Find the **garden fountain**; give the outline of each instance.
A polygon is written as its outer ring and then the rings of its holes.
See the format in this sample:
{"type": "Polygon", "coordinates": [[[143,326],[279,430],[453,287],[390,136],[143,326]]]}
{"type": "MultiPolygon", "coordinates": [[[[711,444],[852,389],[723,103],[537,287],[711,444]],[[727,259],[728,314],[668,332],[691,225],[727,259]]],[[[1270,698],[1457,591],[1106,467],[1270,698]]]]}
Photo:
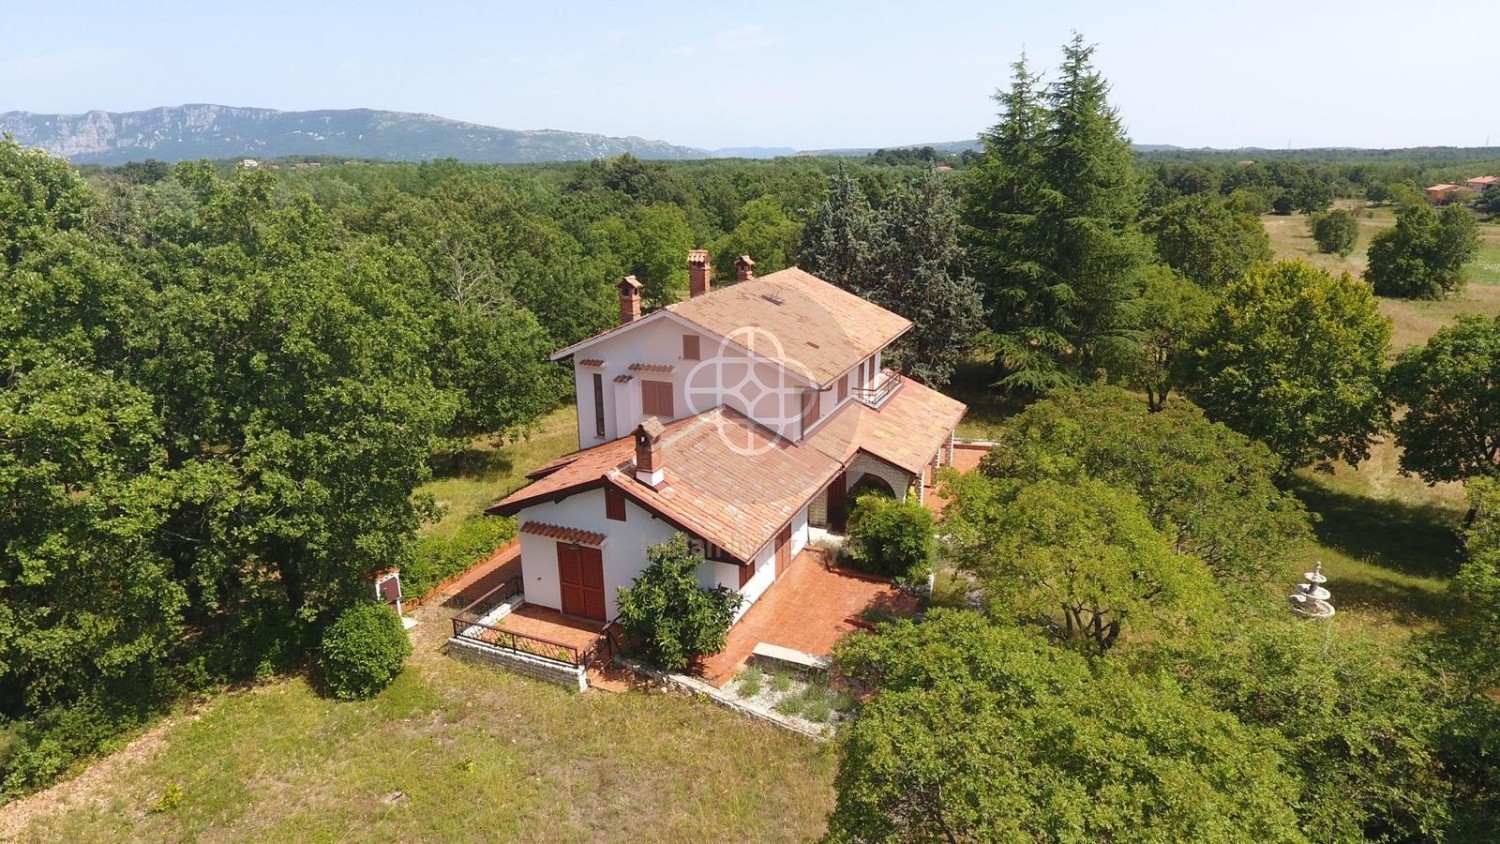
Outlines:
{"type": "Polygon", "coordinates": [[[1335,615],[1335,609],[1329,601],[1331,594],[1323,585],[1328,580],[1321,570],[1321,563],[1317,563],[1313,571],[1304,573],[1305,583],[1296,585],[1296,593],[1287,598],[1292,610],[1299,617],[1313,619],[1324,619],[1335,615]]]}

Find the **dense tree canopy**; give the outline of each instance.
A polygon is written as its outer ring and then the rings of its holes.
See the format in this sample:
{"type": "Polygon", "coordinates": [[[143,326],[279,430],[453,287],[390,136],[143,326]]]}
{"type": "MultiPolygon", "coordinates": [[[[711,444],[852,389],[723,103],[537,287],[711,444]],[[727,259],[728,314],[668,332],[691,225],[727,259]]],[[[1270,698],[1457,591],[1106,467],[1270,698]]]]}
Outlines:
{"type": "Polygon", "coordinates": [[[1407,298],[1437,299],[1456,291],[1464,282],[1464,267],[1476,254],[1479,244],[1477,224],[1473,214],[1461,204],[1453,203],[1436,212],[1423,201],[1402,207],[1397,213],[1395,227],[1381,231],[1373,237],[1368,250],[1369,263],[1365,276],[1378,294],[1407,298]]]}
{"type": "Polygon", "coordinates": [[[937,171],[929,169],[893,190],[881,207],[873,207],[861,186],[842,170],[831,181],[828,199],[816,209],[804,233],[801,258],[804,269],[910,319],[915,327],[887,351],[887,360],[903,372],[933,387],[942,387],[976,342],[982,326],[982,296],[967,270],[966,254],[959,243],[957,213],[948,188],[937,171]]]}
{"type": "Polygon", "coordinates": [[[1039,392],[1118,364],[1130,344],[1130,304],[1139,291],[1141,272],[1150,260],[1149,245],[1137,222],[1142,206],[1142,187],[1120,119],[1107,99],[1108,85],[1092,64],[1093,48],[1078,36],[1066,46],[1056,79],[1043,90],[1024,59],[1017,63],[1011,89],[996,96],[1002,108],[1001,121],[982,136],[985,153],[967,176],[964,198],[969,249],[985,296],[996,341],[1000,385],[1039,392]]]}
{"type": "Polygon", "coordinates": [[[1244,275],[1255,262],[1271,260],[1272,254],[1269,239],[1258,218],[1250,214],[1233,210],[1215,196],[1196,194],[1177,200],[1154,214],[1147,222],[1147,232],[1154,236],[1157,254],[1162,261],[1190,280],[1206,288],[1219,288],[1244,275]]]}
{"type": "Polygon", "coordinates": [[[1390,342],[1391,325],[1367,287],[1346,274],[1336,277],[1299,261],[1284,261],[1259,267],[1225,289],[1195,353],[1188,392],[1210,417],[1267,444],[1290,468],[1339,459],[1355,464],[1367,455],[1371,439],[1385,422],[1386,410],[1382,387],[1384,358],[1390,342]]]}
{"type": "Polygon", "coordinates": [[[1456,325],[1440,330],[1423,346],[1403,351],[1388,375],[1390,396],[1405,411],[1399,414],[1394,425],[1403,471],[1416,473],[1429,483],[1456,481],[1482,475],[1500,475],[1500,318],[1490,319],[1472,315],[1459,318],[1456,325]]]}
{"type": "MultiPolygon", "coordinates": [[[[1296,499],[1272,483],[1278,468],[1277,458],[1263,445],[1208,419],[1187,401],[1173,401],[1158,413],[1146,413],[1136,398],[1117,388],[1090,387],[1057,391],[1013,418],[981,464],[981,472],[989,477],[1026,482],[1054,479],[1070,483],[1090,477],[1129,488],[1139,495],[1154,526],[1174,537],[1174,549],[1203,559],[1222,578],[1231,582],[1255,582],[1280,572],[1285,557],[1309,536],[1306,517],[1296,499]]],[[[960,494],[954,511],[969,519],[968,501],[960,494]]]]}
{"type": "Polygon", "coordinates": [[[1293,807],[1298,787],[1275,743],[1226,715],[1193,701],[1170,684],[1141,680],[1108,667],[1092,672],[1082,658],[1056,650],[1029,633],[990,625],[972,612],[934,611],[925,624],[888,624],[880,636],[846,638],[835,656],[840,673],[878,691],[841,739],[837,805],[830,819],[829,841],[875,842],[1032,841],[1304,841],[1293,807]]]}

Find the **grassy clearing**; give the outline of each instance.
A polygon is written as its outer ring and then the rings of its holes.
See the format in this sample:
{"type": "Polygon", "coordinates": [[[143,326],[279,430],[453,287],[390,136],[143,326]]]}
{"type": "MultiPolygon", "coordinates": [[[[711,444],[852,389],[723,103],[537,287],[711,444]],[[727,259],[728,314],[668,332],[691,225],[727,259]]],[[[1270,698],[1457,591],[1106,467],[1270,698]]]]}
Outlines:
{"type": "MultiPolygon", "coordinates": [[[[1468,269],[1471,282],[1458,296],[1442,301],[1415,301],[1381,298],[1381,310],[1394,321],[1393,352],[1424,343],[1439,329],[1450,324],[1460,314],[1477,313],[1489,316],[1500,314],[1500,224],[1481,224],[1481,251],[1468,269]]],[[[1300,259],[1332,272],[1346,272],[1361,277],[1367,264],[1367,246],[1375,232],[1394,225],[1394,211],[1389,207],[1369,207],[1366,203],[1344,200],[1338,206],[1357,212],[1360,231],[1355,251],[1345,258],[1319,253],[1307,230],[1306,215],[1266,215],[1261,218],[1270,239],[1274,254],[1279,259],[1300,259]]]]}
{"type": "Polygon", "coordinates": [[[420,488],[418,492],[431,494],[445,510],[442,518],[423,527],[423,532],[452,537],[464,519],[481,511],[494,501],[526,483],[525,474],[559,456],[577,449],[576,408],[566,404],[540,420],[528,437],[501,444],[480,440],[458,461],[438,468],[432,481],[420,488]]]}
{"type": "MultiPolygon", "coordinates": [[[[301,678],[215,699],[197,714],[175,718],[152,753],[120,764],[110,775],[63,799],[51,799],[15,833],[19,841],[188,841],[297,840],[302,842],[446,840],[533,841],[795,841],[819,836],[832,802],[832,749],[694,700],[658,694],[576,694],[496,670],[455,662],[427,645],[393,686],[372,702],[338,703],[318,697],[301,678]],[[181,789],[177,807],[152,811],[170,789],[181,789]]],[[[0,837],[5,837],[5,810],[0,810],[0,837]]]]}

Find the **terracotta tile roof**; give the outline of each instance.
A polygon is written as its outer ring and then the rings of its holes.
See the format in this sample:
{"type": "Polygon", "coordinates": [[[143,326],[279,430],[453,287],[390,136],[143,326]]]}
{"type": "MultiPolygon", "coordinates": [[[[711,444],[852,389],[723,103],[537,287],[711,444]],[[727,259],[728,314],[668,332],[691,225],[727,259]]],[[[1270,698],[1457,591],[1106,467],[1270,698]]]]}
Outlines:
{"type": "Polygon", "coordinates": [[[614,383],[626,383],[633,380],[633,376],[626,374],[619,374],[613,379],[614,383]]]}
{"type": "Polygon", "coordinates": [[[608,484],[674,525],[717,546],[742,562],[753,559],[812,497],[816,496],[842,468],[842,463],[817,448],[791,443],[729,408],[721,407],[664,426],[661,448],[664,481],[654,489],[634,478],[634,442],[630,436],[568,455],[530,474],[536,481],[492,506],[487,512],[511,516],[528,505],[608,484]]]}
{"type": "Polygon", "coordinates": [[[604,534],[573,528],[554,525],[533,521],[527,521],[520,526],[519,531],[555,539],[562,541],[596,546],[602,544],[605,538],[604,534]]]}
{"type": "Polygon", "coordinates": [[[1493,184],[1500,183],[1500,177],[1490,176],[1482,176],[1473,178],[1467,180],[1467,184],[1493,184]]]}
{"type": "Polygon", "coordinates": [[[759,328],[756,352],[768,358],[777,354],[767,349],[766,334],[780,342],[783,357],[803,366],[820,387],[825,387],[911,328],[911,321],[794,267],[757,278],[720,287],[706,294],[666,306],[669,311],[725,338],[755,342],[742,329],[759,328]]]}
{"type": "Polygon", "coordinates": [[[706,263],[710,261],[710,251],[703,249],[693,249],[688,252],[688,263],[706,263]]]}
{"type": "Polygon", "coordinates": [[[627,366],[630,371],[657,373],[671,373],[674,369],[674,365],[664,364],[634,363],[627,366]]]}
{"type": "Polygon", "coordinates": [[[899,386],[878,410],[851,400],[806,439],[806,443],[845,463],[861,450],[915,475],[920,473],[948,438],[950,432],[962,418],[967,409],[964,404],[923,385],[887,370],[885,375],[900,379],[899,386]]]}
{"type": "Polygon", "coordinates": [[[606,362],[601,359],[595,359],[591,358],[589,359],[582,359],[578,361],[579,364],[586,367],[601,367],[606,362]]]}

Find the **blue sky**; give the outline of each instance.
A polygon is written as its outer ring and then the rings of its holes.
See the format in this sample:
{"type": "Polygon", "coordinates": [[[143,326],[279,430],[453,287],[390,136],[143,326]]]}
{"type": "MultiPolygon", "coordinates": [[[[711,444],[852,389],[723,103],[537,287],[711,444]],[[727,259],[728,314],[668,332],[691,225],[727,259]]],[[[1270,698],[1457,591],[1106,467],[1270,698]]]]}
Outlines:
{"type": "Polygon", "coordinates": [[[1009,65],[1024,48],[1041,67],[1051,66],[1074,28],[1099,45],[1097,63],[1114,86],[1113,96],[1135,141],[1198,146],[1347,146],[1500,145],[1500,0],[1336,0],[1033,2],[767,2],[763,3],[465,2],[93,2],[8,0],[0,17],[0,111],[73,112],[91,109],[125,110],[199,102],[292,109],[366,107],[425,112],[507,128],[551,128],[646,136],[699,147],[758,145],[810,148],[887,145],[971,137],[995,119],[990,94],[1009,80],[1009,65]]]}

